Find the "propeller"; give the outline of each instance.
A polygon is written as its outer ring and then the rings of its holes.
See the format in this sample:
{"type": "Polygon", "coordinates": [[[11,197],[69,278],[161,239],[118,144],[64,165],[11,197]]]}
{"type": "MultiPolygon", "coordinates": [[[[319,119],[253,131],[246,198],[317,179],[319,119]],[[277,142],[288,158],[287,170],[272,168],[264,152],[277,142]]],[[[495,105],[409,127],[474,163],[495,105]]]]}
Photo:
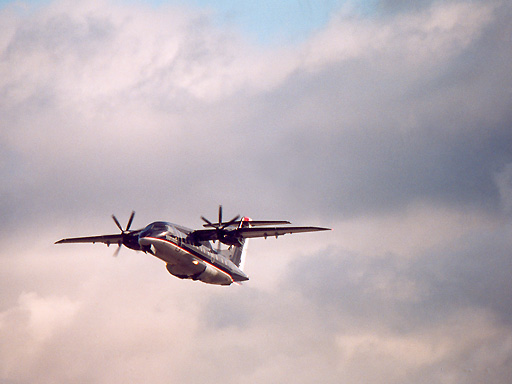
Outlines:
{"type": "Polygon", "coordinates": [[[227,222],[223,222],[222,219],[222,205],[219,205],[218,221],[217,223],[213,223],[209,220],[203,216],[201,216],[201,219],[210,227],[216,228],[217,232],[217,240],[219,241],[218,246],[218,252],[220,249],[220,243],[225,236],[227,232],[225,229],[230,226],[237,222],[241,215],[237,215],[232,219],[227,222]]]}
{"type": "Polygon", "coordinates": [[[222,214],[223,210],[222,209],[222,205],[219,205],[218,221],[217,223],[213,223],[209,220],[203,216],[201,216],[201,219],[206,222],[207,226],[215,228],[222,230],[238,221],[240,217],[240,215],[236,215],[234,218],[227,222],[223,222],[222,219],[222,214]]]}
{"type": "Polygon", "coordinates": [[[131,233],[130,232],[129,230],[133,221],[135,213],[135,211],[132,211],[128,222],[126,226],[126,230],[125,228],[124,231],[120,223],[114,214],[113,213],[112,217],[117,227],[121,230],[122,240],[118,242],[118,247],[114,253],[113,257],[117,257],[123,244],[125,236],[131,233]]]}

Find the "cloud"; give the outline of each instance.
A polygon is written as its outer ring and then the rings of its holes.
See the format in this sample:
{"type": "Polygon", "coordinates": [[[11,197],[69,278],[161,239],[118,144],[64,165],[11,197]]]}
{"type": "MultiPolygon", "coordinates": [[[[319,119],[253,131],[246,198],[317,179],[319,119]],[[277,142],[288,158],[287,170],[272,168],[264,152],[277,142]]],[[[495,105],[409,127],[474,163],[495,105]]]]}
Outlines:
{"type": "MultiPolygon", "coordinates": [[[[342,313],[359,317],[358,321],[381,322],[388,320],[397,328],[407,328],[413,312],[418,316],[411,324],[422,327],[422,319],[429,322],[433,320],[432,314],[422,312],[435,308],[436,321],[441,321],[452,312],[467,308],[480,308],[491,312],[504,323],[509,323],[511,319],[507,294],[511,288],[507,277],[510,270],[510,258],[509,225],[489,227],[482,223],[475,228],[468,228],[460,236],[453,236],[414,254],[404,255],[386,253],[378,255],[358,254],[336,248],[322,252],[317,256],[295,261],[290,274],[290,284],[322,308],[336,307],[342,313]],[[408,317],[396,316],[401,313],[408,317]]],[[[409,237],[409,231],[403,230],[402,237],[409,237]]]]}
{"type": "MultiPolygon", "coordinates": [[[[497,55],[480,56],[477,49],[489,32],[495,6],[461,3],[434,6],[423,12],[383,20],[334,18],[330,26],[299,48],[263,52],[230,32],[213,27],[206,16],[172,8],[162,8],[156,16],[152,10],[117,6],[106,11],[99,5],[73,9],[65,2],[63,10],[56,6],[18,29],[3,53],[5,137],[9,167],[31,180],[19,180],[5,191],[19,196],[18,183],[44,189],[39,204],[50,206],[54,189],[71,209],[77,200],[65,201],[77,191],[65,190],[82,180],[88,193],[76,196],[90,206],[106,198],[113,201],[120,192],[109,186],[129,182],[135,205],[144,200],[146,186],[161,182],[178,201],[183,194],[198,193],[197,200],[203,200],[202,185],[221,186],[227,179],[226,190],[211,200],[219,201],[227,192],[234,201],[240,187],[246,185],[252,201],[263,190],[283,199],[300,186],[295,205],[311,200],[311,209],[359,214],[367,209],[384,209],[427,198],[445,201],[450,204],[481,201],[492,209],[499,197],[492,176],[511,158],[507,147],[494,145],[509,140],[506,97],[495,103],[495,95],[506,93],[507,76],[505,60],[496,61],[493,72],[482,68],[497,55]],[[485,85],[501,73],[502,84],[492,90],[485,85]],[[236,158],[239,171],[234,174],[228,164],[236,158]],[[163,159],[170,165],[154,166],[154,158],[163,159]],[[469,82],[459,73],[459,68],[472,75],[469,82]],[[346,53],[346,41],[351,41],[355,51],[346,53]],[[174,183],[188,176],[187,183],[174,183]],[[58,180],[75,180],[64,185],[58,180]]],[[[507,51],[498,45],[493,52],[507,51]]]]}
{"type": "Polygon", "coordinates": [[[2,361],[2,374],[15,377],[23,373],[25,367],[21,367],[19,363],[21,359],[32,365],[44,352],[44,344],[58,333],[70,325],[79,309],[79,304],[72,301],[65,297],[41,297],[35,292],[23,293],[19,297],[17,306],[0,313],[0,327],[2,334],[0,341],[2,361]]]}
{"type": "Polygon", "coordinates": [[[207,10],[165,5],[151,8],[140,4],[54,1],[24,13],[7,6],[0,13],[0,211],[2,223],[0,267],[0,381],[17,383],[66,381],[96,383],[118,381],[185,382],[333,382],[505,382],[510,376],[511,341],[510,316],[510,169],[512,162],[510,120],[510,6],[505,2],[435,2],[422,6],[389,6],[393,12],[357,14],[345,7],[301,44],[261,47],[233,27],[219,26],[207,10]],[[213,287],[172,278],[159,260],[124,249],[114,260],[112,247],[52,245],[60,237],[117,232],[109,216],[114,212],[123,224],[135,208],[135,228],[161,218],[193,227],[200,225],[199,216],[214,217],[219,203],[223,203],[226,217],[244,213],[256,219],[289,219],[296,224],[332,225],[332,232],[250,242],[247,271],[252,279],[241,287],[213,287]]]}
{"type": "Polygon", "coordinates": [[[498,172],[495,177],[496,177],[496,183],[498,187],[500,195],[503,208],[507,212],[512,212],[512,164],[507,164],[502,171],[498,172]]]}
{"type": "MultiPolygon", "coordinates": [[[[505,67],[500,64],[495,68],[499,74],[487,72],[487,65],[504,47],[495,46],[489,56],[480,55],[480,48],[488,33],[491,8],[479,5],[457,4],[446,7],[439,6],[422,13],[374,22],[370,20],[336,20],[321,34],[312,39],[311,58],[319,61],[323,67],[322,71],[302,72],[291,78],[289,87],[283,86],[271,105],[280,105],[286,100],[295,100],[287,107],[286,116],[293,115],[295,128],[287,131],[272,149],[287,161],[282,173],[276,172],[275,180],[287,180],[291,188],[305,183],[307,194],[316,185],[322,185],[312,200],[330,204],[328,208],[352,214],[381,208],[386,209],[428,198],[451,204],[485,204],[489,210],[495,207],[499,199],[493,179],[494,172],[510,160],[510,151],[495,144],[510,140],[507,127],[509,117],[505,87],[492,92],[488,87],[492,78],[509,79],[505,67]],[[474,116],[475,105],[485,105],[488,111],[497,108],[496,113],[474,116]],[[495,91],[504,96],[496,104],[495,91]],[[471,20],[471,28],[464,27],[467,20],[471,20]]],[[[266,169],[278,159],[272,158],[265,165],[266,169]]],[[[493,44],[506,43],[498,39],[493,44]]],[[[308,196],[300,195],[300,199],[306,200],[308,196]]]]}
{"type": "Polygon", "coordinates": [[[391,18],[382,18],[366,19],[362,17],[344,17],[334,18],[328,26],[309,41],[311,52],[306,62],[308,66],[315,68],[315,60],[320,65],[325,65],[332,61],[338,62],[342,60],[373,57],[386,61],[390,56],[397,65],[396,61],[400,56],[406,65],[421,68],[422,65],[433,65],[425,59],[434,60],[438,63],[455,56],[477,37],[481,32],[483,27],[490,22],[494,8],[492,4],[472,4],[461,2],[453,2],[449,4],[431,6],[424,10],[407,13],[400,13],[391,18]]]}
{"type": "Polygon", "coordinates": [[[309,305],[308,313],[315,313],[322,325],[322,329],[332,331],[337,343],[338,370],[357,383],[386,377],[386,381],[401,383],[412,379],[422,382],[438,381],[450,376],[454,380],[477,382],[485,377],[492,377],[499,382],[506,381],[507,370],[503,365],[510,357],[512,335],[510,331],[509,275],[510,269],[510,225],[503,227],[473,229],[460,238],[453,237],[450,241],[408,257],[395,254],[385,254],[372,256],[335,249],[326,250],[313,256],[295,260],[284,286],[294,292],[300,292],[309,305]]]}

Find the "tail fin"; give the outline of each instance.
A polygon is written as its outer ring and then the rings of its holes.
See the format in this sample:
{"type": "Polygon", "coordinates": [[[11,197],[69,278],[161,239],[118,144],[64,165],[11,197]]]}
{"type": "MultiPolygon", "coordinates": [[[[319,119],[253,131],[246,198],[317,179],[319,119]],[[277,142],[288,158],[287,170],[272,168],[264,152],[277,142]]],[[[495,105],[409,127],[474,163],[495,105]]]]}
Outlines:
{"type": "MultiPolygon", "coordinates": [[[[233,253],[229,257],[232,262],[238,267],[242,270],[244,270],[245,259],[247,251],[248,243],[248,239],[240,238],[239,241],[240,245],[235,245],[233,253]]],[[[240,221],[239,228],[245,227],[251,227],[250,223],[251,219],[247,217],[243,217],[240,221]]]]}

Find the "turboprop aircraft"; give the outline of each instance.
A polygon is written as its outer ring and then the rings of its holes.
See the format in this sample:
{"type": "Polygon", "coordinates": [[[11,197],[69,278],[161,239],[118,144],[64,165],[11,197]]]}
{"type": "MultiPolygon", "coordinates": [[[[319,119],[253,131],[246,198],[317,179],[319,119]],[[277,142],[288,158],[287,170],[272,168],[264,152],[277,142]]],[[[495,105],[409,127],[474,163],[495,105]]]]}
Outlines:
{"type": "Polygon", "coordinates": [[[135,211],[131,213],[127,226],[123,229],[116,217],[112,215],[114,222],[121,231],[120,234],[67,238],[57,241],[56,244],[69,243],[93,243],[118,244],[117,255],[122,245],[134,250],[148,253],[164,261],[168,272],[179,278],[197,280],[205,283],[219,285],[228,285],[241,282],[249,279],[243,270],[248,238],[279,236],[286,234],[331,230],[327,228],[306,226],[281,226],[292,224],[288,221],[256,221],[249,218],[237,216],[226,222],[222,222],[222,206],[219,206],[218,222],[212,222],[201,215],[205,229],[193,230],[180,225],[161,221],[152,222],[143,229],[129,230],[134,219],[135,211]],[[228,249],[221,249],[221,243],[227,245],[228,249]],[[214,241],[218,242],[216,249],[211,245],[214,241]]]}

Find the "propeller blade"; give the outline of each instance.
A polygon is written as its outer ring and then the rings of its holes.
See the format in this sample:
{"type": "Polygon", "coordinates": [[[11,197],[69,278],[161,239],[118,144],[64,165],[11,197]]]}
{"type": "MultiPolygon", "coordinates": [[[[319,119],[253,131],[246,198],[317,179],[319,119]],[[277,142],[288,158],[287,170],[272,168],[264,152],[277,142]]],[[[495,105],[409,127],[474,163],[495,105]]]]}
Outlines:
{"type": "Polygon", "coordinates": [[[117,257],[121,249],[121,243],[119,243],[118,246],[113,255],[113,257],[117,257]]]}
{"type": "Polygon", "coordinates": [[[238,215],[236,216],[228,222],[224,224],[221,228],[223,229],[227,227],[228,227],[236,222],[237,222],[240,217],[240,215],[238,215]]]}
{"type": "Polygon", "coordinates": [[[122,232],[124,232],[119,222],[115,216],[116,215],[112,215],[112,217],[117,226],[121,231],[122,232]]]}
{"type": "Polygon", "coordinates": [[[226,228],[232,225],[238,221],[241,215],[237,215],[232,219],[228,222],[224,223],[222,222],[223,210],[222,205],[219,205],[218,218],[218,222],[214,223],[213,223],[209,220],[203,216],[201,216],[201,219],[206,223],[203,227],[208,227],[215,228],[217,233],[217,240],[222,241],[221,239],[225,236],[226,233],[225,228],[226,228]]]}
{"type": "Polygon", "coordinates": [[[126,231],[128,231],[130,229],[133,219],[134,219],[135,211],[132,211],[132,212],[127,225],[126,227],[126,231]]]}
{"type": "Polygon", "coordinates": [[[209,225],[207,226],[214,227],[215,227],[215,225],[209,221],[209,220],[202,216],[201,215],[201,219],[207,223],[209,225]]]}

